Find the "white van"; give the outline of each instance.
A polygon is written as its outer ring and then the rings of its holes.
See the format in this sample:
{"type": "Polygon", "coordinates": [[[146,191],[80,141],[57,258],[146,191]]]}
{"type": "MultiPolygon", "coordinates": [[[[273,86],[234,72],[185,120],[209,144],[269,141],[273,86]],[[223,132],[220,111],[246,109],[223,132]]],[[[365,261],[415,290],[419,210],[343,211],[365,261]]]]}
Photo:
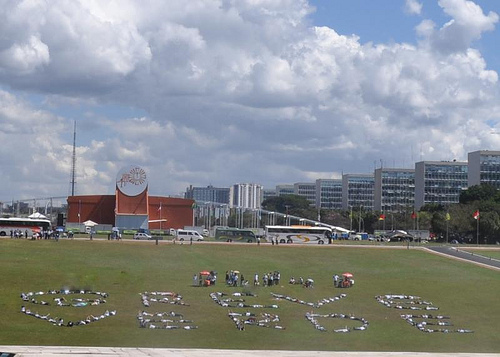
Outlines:
{"type": "Polygon", "coordinates": [[[191,239],[194,241],[203,241],[204,237],[197,231],[193,230],[186,230],[178,229],[177,232],[176,239],[180,241],[191,241],[191,239]]]}

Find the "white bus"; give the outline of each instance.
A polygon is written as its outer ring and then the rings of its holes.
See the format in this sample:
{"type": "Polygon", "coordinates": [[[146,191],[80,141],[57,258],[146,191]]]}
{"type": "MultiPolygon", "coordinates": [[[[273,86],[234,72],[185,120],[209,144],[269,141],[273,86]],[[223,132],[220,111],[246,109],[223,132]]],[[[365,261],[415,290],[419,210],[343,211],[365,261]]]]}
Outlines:
{"type": "Polygon", "coordinates": [[[13,236],[17,233],[22,236],[26,235],[31,237],[35,233],[40,233],[43,231],[49,231],[51,228],[51,222],[46,219],[16,218],[13,217],[9,218],[0,218],[0,236],[13,236]]]}
{"type": "Polygon", "coordinates": [[[327,227],[313,226],[302,226],[265,226],[265,232],[266,240],[271,242],[271,239],[280,243],[298,243],[321,244],[329,243],[332,238],[332,229],[327,227]]]}

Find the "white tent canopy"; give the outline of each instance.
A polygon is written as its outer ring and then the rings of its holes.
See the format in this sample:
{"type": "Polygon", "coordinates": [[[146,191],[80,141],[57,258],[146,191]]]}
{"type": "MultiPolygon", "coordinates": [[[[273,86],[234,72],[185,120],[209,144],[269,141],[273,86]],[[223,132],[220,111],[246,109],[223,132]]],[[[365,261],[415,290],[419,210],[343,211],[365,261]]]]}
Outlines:
{"type": "Polygon", "coordinates": [[[34,213],[28,216],[28,218],[35,219],[47,219],[47,217],[42,214],[38,212],[34,212],[34,213]]]}
{"type": "Polygon", "coordinates": [[[91,220],[88,220],[82,223],[86,226],[93,227],[98,225],[99,224],[91,220]]]}

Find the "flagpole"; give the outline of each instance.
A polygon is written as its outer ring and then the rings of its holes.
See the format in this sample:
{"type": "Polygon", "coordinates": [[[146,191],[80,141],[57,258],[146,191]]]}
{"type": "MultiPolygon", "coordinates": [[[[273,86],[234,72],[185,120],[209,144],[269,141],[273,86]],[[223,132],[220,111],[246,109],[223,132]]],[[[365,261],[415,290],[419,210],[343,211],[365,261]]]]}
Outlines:
{"type": "Polygon", "coordinates": [[[446,224],[446,244],[450,243],[449,242],[449,222],[450,218],[449,211],[448,208],[445,216],[446,224]]]}
{"type": "Polygon", "coordinates": [[[446,219],[446,241],[447,245],[449,241],[449,221],[450,220],[446,219]]]}
{"type": "Polygon", "coordinates": [[[479,216],[478,214],[477,221],[477,244],[479,247],[479,216]]]}
{"type": "Polygon", "coordinates": [[[162,224],[162,202],[160,201],[159,209],[160,213],[159,217],[160,219],[160,234],[161,236],[162,224]]]}

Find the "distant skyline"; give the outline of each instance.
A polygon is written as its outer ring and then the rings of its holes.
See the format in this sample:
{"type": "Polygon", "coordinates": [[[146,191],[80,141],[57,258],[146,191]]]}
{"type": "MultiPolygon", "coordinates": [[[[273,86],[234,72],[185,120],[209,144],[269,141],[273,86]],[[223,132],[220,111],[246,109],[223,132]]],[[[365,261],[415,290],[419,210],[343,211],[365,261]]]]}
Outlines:
{"type": "Polygon", "coordinates": [[[225,187],[242,182],[260,183],[267,189],[282,184],[340,177],[342,173],[370,173],[379,165],[411,168],[419,160],[467,160],[467,152],[479,150],[500,150],[500,70],[499,1],[482,0],[380,0],[376,1],[306,0],[193,0],[143,1],[17,1],[5,0],[0,10],[0,157],[2,172],[0,202],[36,197],[64,196],[70,193],[73,122],[77,122],[77,161],[76,194],[113,194],[116,175],[121,167],[136,164],[147,170],[151,195],[181,195],[189,185],[225,187]]]}

